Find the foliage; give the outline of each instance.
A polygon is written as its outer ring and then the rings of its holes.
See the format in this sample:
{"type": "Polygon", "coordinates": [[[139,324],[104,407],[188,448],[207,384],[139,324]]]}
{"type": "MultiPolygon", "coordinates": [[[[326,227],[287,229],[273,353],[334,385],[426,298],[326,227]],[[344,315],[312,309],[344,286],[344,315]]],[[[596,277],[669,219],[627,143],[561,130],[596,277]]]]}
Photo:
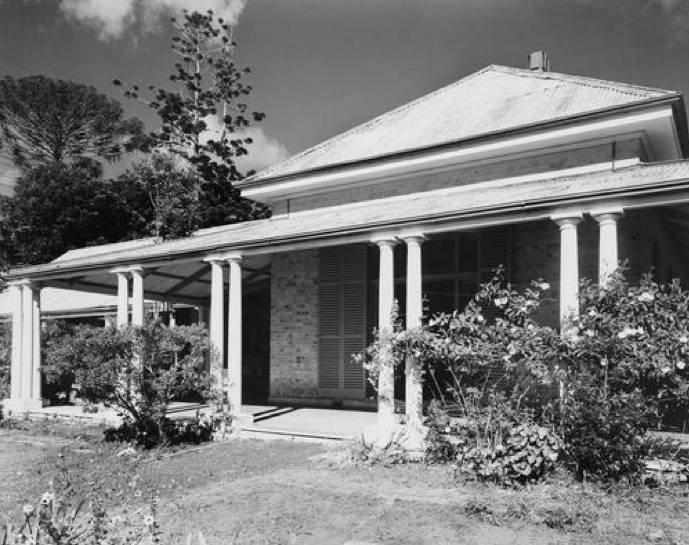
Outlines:
{"type": "Polygon", "coordinates": [[[26,264],[35,264],[49,261],[72,249],[86,246],[119,241],[136,236],[142,231],[144,220],[138,212],[141,208],[140,196],[137,203],[135,193],[124,188],[122,182],[107,181],[101,178],[102,166],[90,160],[79,160],[70,165],[58,164],[40,166],[26,172],[16,180],[14,196],[0,199],[0,213],[5,240],[15,254],[14,260],[26,264]]]}
{"type": "Polygon", "coordinates": [[[640,391],[606,393],[603,388],[588,377],[580,377],[577,381],[570,379],[566,398],[561,411],[561,428],[565,444],[566,458],[573,464],[576,475],[580,479],[616,480],[625,477],[638,477],[644,466],[643,460],[645,453],[644,437],[649,428],[655,420],[653,408],[640,391]]]}
{"type": "Polygon", "coordinates": [[[477,473],[483,479],[504,482],[520,481],[519,475],[542,476],[560,450],[579,478],[610,480],[639,476],[645,451],[646,431],[658,425],[664,402],[687,402],[689,377],[686,362],[689,357],[689,292],[683,290],[677,280],[662,286],[646,274],[637,286],[630,286],[620,270],[601,287],[584,280],[580,292],[581,316],[562,332],[539,324],[532,318],[547,283],[535,282],[521,294],[498,276],[484,285],[463,311],[432,316],[422,328],[405,331],[398,319],[392,332],[377,335],[373,344],[358,358],[375,378],[383,358],[400,369],[411,356],[420,362],[438,400],[429,412],[428,460],[433,462],[459,459],[464,469],[477,473]],[[561,389],[560,399],[546,399],[544,390],[554,391],[556,385],[561,389]],[[558,429],[563,445],[547,430],[558,429]]]}
{"type": "Polygon", "coordinates": [[[585,281],[580,292],[581,314],[576,325],[576,335],[570,342],[572,360],[577,364],[570,367],[572,373],[589,377],[610,393],[641,391],[647,401],[655,405],[660,401],[689,400],[689,370],[686,365],[689,360],[689,291],[683,290],[678,279],[663,285],[656,283],[650,274],[644,275],[638,286],[630,286],[620,269],[603,288],[585,281]]]}
{"type": "MultiPolygon", "coordinates": [[[[4,399],[9,398],[10,394],[10,371],[11,367],[10,338],[11,329],[0,324],[0,402],[4,399]]],[[[1,402],[0,405],[0,419],[2,419],[2,413],[1,402]]]]}
{"type": "Polygon", "coordinates": [[[193,197],[196,181],[193,171],[169,154],[155,152],[148,158],[137,162],[119,178],[118,183],[126,187],[136,188],[145,198],[145,205],[141,207],[145,211],[142,215],[145,221],[142,234],[166,239],[177,238],[189,235],[198,227],[198,220],[202,215],[201,202],[193,197]]]}
{"type": "Polygon", "coordinates": [[[49,400],[51,404],[69,401],[75,380],[74,369],[65,365],[56,365],[51,355],[56,345],[60,345],[65,337],[73,335],[75,326],[63,320],[49,320],[44,323],[42,338],[42,397],[49,400]]]}
{"type": "Polygon", "coordinates": [[[531,316],[540,304],[541,294],[550,288],[546,282],[535,282],[521,294],[509,283],[502,285],[502,271],[498,270],[493,281],[481,285],[477,293],[464,310],[438,314],[429,319],[427,325],[406,331],[397,319],[391,332],[376,332],[374,342],[362,353],[354,358],[365,366],[372,381],[376,380],[382,357],[391,359],[390,364],[397,368],[404,368],[408,357],[413,357],[437,385],[435,394],[442,398],[448,390],[453,391],[456,377],[460,377],[463,387],[482,388],[488,380],[497,376],[508,382],[511,391],[533,391],[536,383],[553,381],[555,367],[565,353],[565,343],[554,328],[537,325],[531,316]],[[485,312],[488,308],[499,315],[494,319],[488,319],[485,312]]]}
{"type": "Polygon", "coordinates": [[[24,170],[42,165],[64,165],[84,157],[100,157],[110,160],[118,159],[124,152],[147,146],[142,123],[135,118],[125,119],[123,109],[119,103],[87,85],[40,76],[17,78],[8,76],[0,80],[0,150],[4,145],[8,148],[15,163],[24,170]]]}
{"type": "Polygon", "coordinates": [[[211,378],[206,371],[209,354],[207,332],[198,326],[168,328],[154,319],[142,327],[117,328],[96,328],[85,326],[76,328],[74,335],[57,344],[49,355],[49,364],[57,369],[71,368],[80,387],[82,396],[91,401],[102,401],[119,409],[125,418],[125,436],[129,427],[136,429],[136,434],[148,447],[162,441],[167,409],[172,400],[191,395],[207,401],[216,397],[211,378]]]}
{"type": "Polygon", "coordinates": [[[479,480],[511,485],[537,481],[545,476],[553,467],[558,458],[560,447],[560,441],[551,430],[546,427],[531,423],[525,423],[509,428],[501,442],[483,447],[471,445],[464,446],[458,458],[461,472],[476,474],[479,480]]]}
{"type": "MultiPolygon", "coordinates": [[[[124,91],[125,97],[142,101],[157,113],[161,121],[161,129],[152,135],[155,145],[183,159],[190,167],[194,175],[190,196],[198,205],[190,210],[176,200],[176,187],[157,188],[171,192],[161,200],[166,203],[166,217],[174,224],[182,224],[186,228],[164,230],[161,234],[173,237],[199,228],[265,217],[268,210],[261,205],[242,198],[233,183],[244,178],[236,164],[236,158],[247,154],[252,140],[243,133],[252,123],[263,119],[264,113],[250,112],[246,101],[252,88],[242,80],[251,70],[237,66],[234,54],[236,45],[231,39],[229,26],[220,18],[216,20],[212,10],[205,14],[183,10],[183,20],[171,19],[177,34],[172,38],[172,50],[180,57],[170,78],[176,89],[171,91],[149,85],[150,101],[142,98],[139,87],[134,85],[124,91]],[[170,216],[185,216],[174,219],[170,216]]],[[[122,85],[119,80],[114,80],[114,85],[122,85]]]]}

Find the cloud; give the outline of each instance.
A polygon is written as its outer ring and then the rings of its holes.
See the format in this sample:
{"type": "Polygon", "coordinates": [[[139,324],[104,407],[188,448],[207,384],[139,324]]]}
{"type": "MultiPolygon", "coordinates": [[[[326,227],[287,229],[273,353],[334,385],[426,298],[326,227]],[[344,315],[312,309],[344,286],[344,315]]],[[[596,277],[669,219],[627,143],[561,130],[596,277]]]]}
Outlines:
{"type": "Polygon", "coordinates": [[[143,33],[160,31],[169,16],[179,15],[184,7],[202,12],[212,9],[217,17],[221,17],[230,24],[236,24],[248,0],[196,0],[192,3],[187,0],[59,0],[59,9],[68,19],[76,21],[94,30],[102,40],[109,41],[120,38],[129,30],[143,33]]]}
{"type": "MultiPolygon", "coordinates": [[[[251,170],[257,171],[270,166],[289,157],[289,153],[285,145],[280,142],[275,138],[267,134],[261,127],[253,126],[236,134],[236,137],[252,139],[252,143],[245,146],[249,154],[237,158],[236,161],[239,170],[245,173],[251,170]]],[[[222,128],[222,123],[218,117],[212,116],[204,119],[208,128],[201,136],[201,140],[205,142],[211,139],[219,139],[222,128]]]]}
{"type": "Polygon", "coordinates": [[[285,159],[290,155],[286,147],[276,139],[268,135],[259,127],[251,127],[242,134],[253,139],[253,143],[247,146],[248,155],[239,158],[237,162],[240,169],[244,171],[264,169],[285,159]]]}

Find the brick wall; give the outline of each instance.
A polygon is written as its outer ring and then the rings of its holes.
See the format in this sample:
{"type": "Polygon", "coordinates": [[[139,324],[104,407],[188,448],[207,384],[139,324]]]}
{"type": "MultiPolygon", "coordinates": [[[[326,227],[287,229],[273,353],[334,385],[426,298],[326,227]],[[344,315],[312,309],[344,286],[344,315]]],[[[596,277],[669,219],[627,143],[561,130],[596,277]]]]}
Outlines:
{"type": "Polygon", "coordinates": [[[318,342],[319,326],[318,317],[319,302],[318,277],[318,250],[303,251],[275,254],[272,259],[271,276],[271,307],[270,394],[271,398],[306,398],[318,396],[318,342]]]}
{"type": "MultiPolygon", "coordinates": [[[[613,150],[612,142],[587,147],[536,154],[529,156],[477,164],[430,175],[413,174],[402,179],[398,177],[391,181],[381,182],[362,187],[346,188],[303,197],[297,197],[270,203],[274,213],[278,214],[382,198],[475,183],[507,177],[559,170],[611,161],[613,150]]],[[[616,160],[643,157],[643,149],[638,139],[630,139],[616,143],[614,152],[616,160]]]]}

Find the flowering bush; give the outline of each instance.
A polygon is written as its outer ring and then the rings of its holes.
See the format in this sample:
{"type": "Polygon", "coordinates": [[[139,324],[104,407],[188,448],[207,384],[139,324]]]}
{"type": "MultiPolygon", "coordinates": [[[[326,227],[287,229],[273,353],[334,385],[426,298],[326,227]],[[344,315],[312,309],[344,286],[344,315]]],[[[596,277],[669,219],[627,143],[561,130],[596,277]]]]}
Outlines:
{"type": "Polygon", "coordinates": [[[618,271],[603,288],[585,281],[580,292],[581,314],[576,324],[576,335],[571,339],[570,350],[576,364],[572,368],[573,373],[589,376],[611,393],[640,391],[648,402],[660,408],[669,401],[686,403],[689,393],[689,292],[682,289],[679,279],[663,285],[656,283],[650,274],[644,276],[638,286],[631,286],[625,279],[622,271],[618,271]]]}
{"type": "Polygon", "coordinates": [[[480,286],[479,290],[463,311],[435,315],[429,319],[427,325],[406,331],[397,319],[391,332],[376,332],[374,341],[364,353],[354,357],[367,369],[369,378],[375,386],[381,362],[385,359],[387,364],[403,370],[407,357],[413,357],[418,361],[424,376],[429,374],[435,386],[435,394],[441,398],[454,390],[456,377],[460,377],[463,388],[481,388],[492,379],[500,379],[513,392],[535,391],[537,384],[552,382],[557,365],[565,352],[565,343],[556,330],[538,325],[531,316],[539,306],[542,293],[550,288],[546,282],[533,282],[531,287],[520,293],[510,284],[503,285],[499,269],[493,280],[480,286]],[[486,318],[487,310],[498,316],[493,319],[486,318]]]}
{"type": "Polygon", "coordinates": [[[520,465],[523,459],[550,461],[529,469],[528,476],[540,477],[560,450],[580,478],[616,479],[639,473],[647,430],[658,425],[663,409],[669,403],[686,404],[689,397],[689,293],[676,281],[661,286],[646,274],[637,287],[629,284],[619,270],[602,287],[584,280],[580,294],[581,314],[562,332],[538,324],[532,317],[549,285],[536,281],[521,294],[497,275],[491,282],[484,284],[464,310],[431,317],[423,327],[406,332],[398,322],[392,331],[377,335],[373,344],[359,358],[374,379],[383,361],[401,369],[409,356],[419,361],[438,401],[429,412],[429,460],[459,459],[464,466],[488,479],[508,481],[528,467],[520,465]],[[523,434],[529,437],[542,432],[521,428],[521,423],[557,430],[565,445],[557,448],[550,430],[543,446],[530,443],[522,453],[513,450],[523,434]],[[555,391],[555,385],[560,392],[559,399],[544,397],[544,390],[555,391]],[[505,468],[505,461],[517,464],[514,468],[505,468]]]}

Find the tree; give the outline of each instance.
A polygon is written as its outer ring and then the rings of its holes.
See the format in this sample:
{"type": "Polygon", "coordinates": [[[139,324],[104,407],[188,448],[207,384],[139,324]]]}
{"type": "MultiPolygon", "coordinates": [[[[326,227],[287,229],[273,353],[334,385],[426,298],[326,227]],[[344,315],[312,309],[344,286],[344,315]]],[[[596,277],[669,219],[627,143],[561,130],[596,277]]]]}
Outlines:
{"type": "Polygon", "coordinates": [[[126,119],[119,103],[87,85],[40,76],[33,76],[16,79],[8,76],[0,81],[0,150],[4,147],[8,149],[14,162],[22,169],[59,163],[69,163],[86,156],[117,160],[124,152],[141,148],[146,149],[151,140],[143,134],[143,125],[137,118],[126,119]]]}
{"type": "Polygon", "coordinates": [[[120,177],[119,183],[126,187],[135,188],[146,196],[144,216],[147,220],[144,229],[146,235],[168,239],[186,236],[195,230],[199,215],[202,213],[199,200],[193,198],[193,192],[196,181],[193,171],[169,154],[156,152],[149,157],[137,162],[120,177]]]}
{"type": "Polygon", "coordinates": [[[36,167],[19,177],[16,183],[14,196],[0,199],[0,214],[3,218],[2,227],[8,244],[14,254],[11,261],[27,264],[35,264],[49,261],[71,249],[133,238],[145,232],[145,226],[150,219],[146,217],[146,197],[138,186],[132,186],[121,180],[113,181],[103,180],[101,176],[102,167],[96,162],[86,158],[69,165],[59,163],[36,167]]]}
{"type": "MultiPolygon", "coordinates": [[[[139,86],[133,85],[124,91],[125,97],[140,100],[156,111],[161,120],[161,128],[151,135],[156,146],[182,158],[192,169],[195,183],[191,189],[192,199],[200,204],[185,213],[190,218],[184,221],[195,228],[204,227],[263,217],[269,213],[265,207],[242,198],[233,183],[245,177],[236,166],[236,158],[246,154],[252,139],[241,134],[253,123],[264,119],[264,114],[250,110],[246,101],[252,87],[244,83],[243,78],[251,70],[238,67],[234,59],[235,44],[231,38],[230,27],[220,18],[216,20],[211,10],[204,14],[184,10],[182,23],[172,19],[176,34],[172,39],[172,49],[180,58],[170,79],[177,89],[170,91],[150,85],[151,99],[141,98],[139,86]]],[[[123,85],[119,80],[113,80],[115,85],[123,85]]]]}

